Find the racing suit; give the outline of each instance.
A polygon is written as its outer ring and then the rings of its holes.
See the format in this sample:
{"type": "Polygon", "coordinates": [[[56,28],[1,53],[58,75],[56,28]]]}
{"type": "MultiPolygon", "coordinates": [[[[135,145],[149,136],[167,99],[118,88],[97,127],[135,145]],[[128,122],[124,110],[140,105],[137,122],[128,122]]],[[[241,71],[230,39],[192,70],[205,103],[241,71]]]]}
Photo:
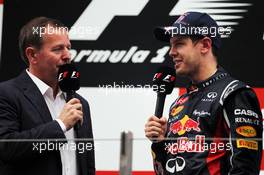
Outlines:
{"type": "Polygon", "coordinates": [[[187,93],[181,96],[171,105],[166,134],[166,140],[159,142],[153,142],[151,146],[154,166],[155,171],[157,175],[178,174],[189,175],[225,175],[229,174],[236,175],[259,175],[262,150],[262,116],[257,98],[253,90],[242,82],[234,79],[222,68],[218,68],[217,72],[211,77],[205,81],[187,88],[187,93]]]}

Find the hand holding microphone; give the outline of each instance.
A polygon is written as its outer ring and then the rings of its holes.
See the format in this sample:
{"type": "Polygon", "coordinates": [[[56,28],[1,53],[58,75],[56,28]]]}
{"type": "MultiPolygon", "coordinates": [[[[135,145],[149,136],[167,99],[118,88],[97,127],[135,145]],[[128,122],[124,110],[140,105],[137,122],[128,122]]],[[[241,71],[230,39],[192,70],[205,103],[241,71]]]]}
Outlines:
{"type": "Polygon", "coordinates": [[[167,119],[164,117],[162,117],[164,105],[166,97],[167,94],[171,94],[172,90],[173,90],[176,78],[175,70],[172,68],[166,67],[162,67],[158,69],[153,78],[153,84],[156,87],[152,89],[157,92],[157,96],[155,112],[155,116],[150,117],[145,125],[145,136],[151,140],[160,141],[164,139],[166,133],[167,125],[167,119]]]}
{"type": "Polygon", "coordinates": [[[61,112],[59,117],[66,127],[66,130],[70,130],[73,126],[75,130],[79,128],[74,127],[77,125],[81,125],[77,127],[79,127],[81,126],[83,122],[83,118],[82,105],[78,99],[77,98],[73,98],[67,102],[64,106],[61,112]]]}
{"type": "Polygon", "coordinates": [[[159,118],[155,116],[150,116],[146,124],[145,125],[145,136],[149,139],[153,141],[161,141],[165,138],[165,134],[167,129],[167,119],[165,117],[159,118]]]}
{"type": "Polygon", "coordinates": [[[77,130],[80,128],[83,121],[83,118],[82,105],[79,99],[75,98],[75,91],[79,89],[80,87],[80,74],[79,72],[73,64],[65,64],[59,67],[58,76],[58,84],[61,90],[66,93],[66,103],[59,117],[62,121],[66,127],[67,131],[68,130],[74,126],[74,129],[77,130]]]}

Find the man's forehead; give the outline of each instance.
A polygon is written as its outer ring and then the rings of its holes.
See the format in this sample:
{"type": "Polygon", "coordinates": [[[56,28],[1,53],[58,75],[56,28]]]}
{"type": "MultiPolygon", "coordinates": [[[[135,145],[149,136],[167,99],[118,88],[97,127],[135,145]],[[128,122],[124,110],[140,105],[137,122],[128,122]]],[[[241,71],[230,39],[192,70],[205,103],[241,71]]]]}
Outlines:
{"type": "Polygon", "coordinates": [[[43,38],[42,37],[43,44],[56,45],[69,44],[70,46],[70,42],[68,33],[66,31],[65,33],[61,32],[62,33],[58,33],[46,34],[42,36],[43,38]]]}
{"type": "Polygon", "coordinates": [[[56,27],[56,25],[53,29],[52,26],[46,26],[42,36],[45,38],[63,37],[69,37],[68,29],[64,27],[56,27]]]}

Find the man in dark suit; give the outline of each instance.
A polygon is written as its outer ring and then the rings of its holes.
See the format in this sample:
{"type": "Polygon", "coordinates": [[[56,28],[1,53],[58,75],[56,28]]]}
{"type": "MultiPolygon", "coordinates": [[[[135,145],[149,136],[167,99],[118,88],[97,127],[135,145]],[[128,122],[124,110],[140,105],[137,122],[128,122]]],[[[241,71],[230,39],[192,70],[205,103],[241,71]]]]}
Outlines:
{"type": "Polygon", "coordinates": [[[88,102],[79,95],[65,103],[65,95],[58,86],[57,77],[59,66],[70,62],[70,54],[69,50],[71,46],[68,35],[68,29],[59,21],[44,17],[39,17],[32,20],[21,29],[19,39],[19,46],[21,55],[28,66],[19,76],[11,80],[0,83],[0,175],[7,175],[95,175],[95,170],[92,127],[88,102]],[[82,125],[78,130],[74,131],[73,127],[79,121],[82,125]],[[86,140],[77,142],[71,141],[75,138],[85,138],[86,140]]]}

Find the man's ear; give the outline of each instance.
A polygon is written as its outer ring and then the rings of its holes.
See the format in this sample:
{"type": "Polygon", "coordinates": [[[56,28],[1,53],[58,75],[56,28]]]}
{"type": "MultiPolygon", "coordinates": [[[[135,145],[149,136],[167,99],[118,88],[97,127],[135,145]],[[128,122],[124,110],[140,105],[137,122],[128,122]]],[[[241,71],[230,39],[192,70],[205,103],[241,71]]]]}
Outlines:
{"type": "Polygon", "coordinates": [[[38,50],[36,48],[32,47],[27,47],[25,50],[25,54],[28,59],[30,65],[31,64],[36,64],[37,62],[37,58],[36,60],[37,56],[38,52],[37,53],[38,50]]]}
{"type": "Polygon", "coordinates": [[[212,40],[208,37],[204,37],[204,38],[200,40],[201,44],[201,53],[204,54],[208,52],[212,47],[212,40]]]}

